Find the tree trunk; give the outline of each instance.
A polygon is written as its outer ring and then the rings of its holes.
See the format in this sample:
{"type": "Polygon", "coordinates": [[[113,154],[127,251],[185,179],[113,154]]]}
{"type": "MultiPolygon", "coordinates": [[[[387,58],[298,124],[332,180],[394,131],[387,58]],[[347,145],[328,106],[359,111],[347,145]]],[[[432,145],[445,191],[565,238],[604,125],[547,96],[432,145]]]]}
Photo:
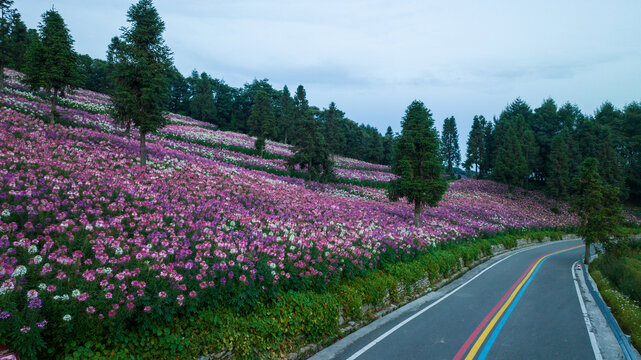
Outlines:
{"type": "Polygon", "coordinates": [[[0,93],[3,89],[4,91],[4,81],[5,77],[4,72],[4,68],[2,68],[0,72],[0,93]]]}
{"type": "Polygon", "coordinates": [[[140,134],[140,165],[142,166],[146,166],[147,157],[146,138],[146,132],[141,131],[140,134]]]}
{"type": "Polygon", "coordinates": [[[586,242],[585,247],[585,255],[584,264],[589,264],[590,258],[590,244],[586,242]]]}
{"type": "Polygon", "coordinates": [[[420,223],[421,205],[419,201],[415,201],[414,216],[414,222],[416,227],[420,227],[420,223]]]}
{"type": "Polygon", "coordinates": [[[129,137],[131,129],[131,120],[129,120],[126,125],[125,133],[125,137],[129,137]]]}
{"type": "Polygon", "coordinates": [[[58,91],[55,89],[54,88],[51,104],[50,120],[51,124],[54,124],[55,120],[55,116],[56,108],[57,97],[58,91]]]}
{"type": "Polygon", "coordinates": [[[475,178],[478,179],[479,179],[478,164],[479,163],[475,164],[475,178]]]}

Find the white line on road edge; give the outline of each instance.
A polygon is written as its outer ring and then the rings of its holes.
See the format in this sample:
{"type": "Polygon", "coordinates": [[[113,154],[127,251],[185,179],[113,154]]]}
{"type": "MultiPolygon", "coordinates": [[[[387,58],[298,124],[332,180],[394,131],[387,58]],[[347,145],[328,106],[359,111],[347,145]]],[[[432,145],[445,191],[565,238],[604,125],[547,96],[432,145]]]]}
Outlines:
{"type": "Polygon", "coordinates": [[[571,267],[571,271],[574,282],[575,287],[580,304],[586,326],[589,337],[596,360],[601,360],[603,359],[594,334],[593,331],[594,328],[589,318],[578,284],[578,280],[575,274],[575,268],[578,262],[577,260],[571,267]]]}
{"type": "MultiPolygon", "coordinates": [[[[493,267],[515,255],[525,251],[534,249],[539,247],[529,247],[518,251],[517,251],[491,265],[470,279],[436,301],[416,313],[378,337],[374,340],[348,358],[347,360],[354,360],[360,356],[368,350],[400,328],[425,312],[447,298],[452,295],[465,286],[493,267]]],[[[560,243],[558,242],[550,242],[549,244],[560,243]]],[[[572,241],[577,239],[568,239],[572,241]]],[[[596,360],[602,360],[600,357],[596,360]]]]}

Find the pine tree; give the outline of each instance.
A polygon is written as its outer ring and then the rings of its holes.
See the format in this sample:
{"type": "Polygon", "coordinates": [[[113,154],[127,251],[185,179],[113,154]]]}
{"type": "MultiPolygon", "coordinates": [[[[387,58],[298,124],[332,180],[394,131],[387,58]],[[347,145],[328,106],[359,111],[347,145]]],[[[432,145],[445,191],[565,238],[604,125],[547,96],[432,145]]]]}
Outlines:
{"type": "Polygon", "coordinates": [[[573,207],[578,212],[580,219],[579,235],[584,239],[585,245],[585,263],[588,264],[590,259],[590,246],[595,243],[601,242],[607,245],[611,235],[617,235],[618,226],[621,220],[621,210],[619,202],[618,188],[612,186],[604,183],[599,174],[599,167],[598,160],[594,158],[587,158],[581,166],[579,175],[574,179],[573,190],[573,207]]]}
{"type": "Polygon", "coordinates": [[[163,116],[163,109],[169,97],[168,77],[172,63],[171,54],[162,37],[165,26],[151,0],[141,0],[137,3],[132,5],[127,12],[127,21],[131,23],[131,27],[123,29],[119,44],[115,50],[118,61],[114,63],[115,95],[111,98],[119,118],[130,118],[138,129],[140,134],[140,164],[145,167],[147,158],[146,137],[148,133],[155,131],[165,125],[167,121],[163,116]]]}
{"type": "Polygon", "coordinates": [[[175,66],[171,68],[169,86],[170,84],[170,94],[169,111],[183,115],[187,115],[189,110],[190,102],[190,97],[188,83],[184,77],[175,66]]]}
{"type": "Polygon", "coordinates": [[[453,168],[459,165],[461,160],[459,145],[458,133],[455,118],[452,116],[444,120],[441,144],[442,155],[445,161],[447,173],[450,175],[454,175],[453,168]]]}
{"type": "Polygon", "coordinates": [[[395,139],[392,129],[389,125],[383,139],[383,148],[385,157],[384,158],[384,164],[389,165],[392,163],[394,157],[395,139]]]}
{"type": "Polygon", "coordinates": [[[7,45],[9,50],[9,59],[8,66],[16,70],[21,71],[24,69],[26,49],[28,48],[28,30],[17,10],[13,9],[11,13],[9,36],[7,45]]]}
{"type": "Polygon", "coordinates": [[[9,39],[11,23],[10,21],[12,13],[10,8],[13,4],[13,0],[0,0],[0,92],[4,86],[4,68],[10,63],[10,50],[9,39]]]}
{"type": "Polygon", "coordinates": [[[517,134],[516,125],[508,122],[504,124],[505,128],[505,137],[499,145],[497,149],[496,164],[492,175],[495,180],[508,184],[510,193],[514,186],[521,185],[528,172],[528,166],[519,140],[517,134]]]}
{"type": "Polygon", "coordinates": [[[342,112],[338,110],[334,102],[331,102],[328,109],[324,111],[324,132],[330,151],[334,154],[338,154],[342,145],[346,140],[344,131],[339,120],[342,118],[342,112]]]}
{"type": "Polygon", "coordinates": [[[215,104],[211,83],[212,83],[211,79],[207,74],[203,72],[198,79],[195,80],[194,94],[190,103],[190,113],[193,118],[212,124],[216,122],[216,114],[217,110],[215,104]]]}
{"type": "Polygon", "coordinates": [[[250,135],[256,136],[255,149],[260,156],[264,156],[265,144],[266,138],[271,136],[275,121],[271,102],[266,93],[262,90],[257,92],[248,122],[250,131],[250,135]]]}
{"type": "Polygon", "coordinates": [[[77,85],[76,61],[77,56],[73,49],[73,40],[60,14],[52,9],[43,14],[42,21],[39,26],[39,41],[34,49],[30,49],[28,53],[26,71],[26,83],[32,88],[37,90],[43,88],[51,94],[50,99],[51,110],[50,118],[52,124],[56,115],[56,105],[59,94],[63,94],[66,87],[77,85]]]}
{"type": "Polygon", "coordinates": [[[279,132],[279,139],[285,143],[290,143],[292,138],[292,134],[296,115],[296,110],[294,102],[289,91],[288,87],[285,85],[282,91],[279,106],[280,104],[280,112],[277,120],[278,124],[277,128],[279,132]]]}
{"type": "Polygon", "coordinates": [[[568,135],[562,133],[557,135],[552,139],[551,148],[548,158],[548,176],[546,182],[546,189],[548,194],[554,198],[559,199],[566,199],[569,192],[569,188],[571,181],[569,167],[569,150],[565,140],[568,135]]]}
{"type": "Polygon", "coordinates": [[[420,226],[420,215],[424,205],[436,206],[447,189],[447,182],[441,178],[442,168],[442,161],[437,132],[434,126],[432,115],[422,102],[415,100],[408,107],[401,124],[402,128],[397,144],[392,171],[400,177],[390,182],[389,197],[393,202],[402,197],[406,198],[409,202],[414,204],[414,222],[416,226],[420,226]]]}
{"type": "Polygon", "coordinates": [[[464,165],[468,172],[473,165],[475,168],[475,177],[479,179],[479,168],[481,164],[483,155],[485,151],[485,129],[481,121],[482,119],[484,120],[483,116],[474,116],[471,130],[468,136],[466,158],[464,165]]]}
{"type": "Polygon", "coordinates": [[[537,167],[540,162],[538,156],[538,147],[534,133],[525,121],[521,115],[516,115],[516,126],[517,136],[520,140],[521,147],[525,161],[527,171],[525,172],[523,181],[527,190],[529,187],[529,179],[531,175],[537,167]]]}
{"type": "MultiPolygon", "coordinates": [[[[481,124],[484,128],[484,151],[481,156],[480,172],[483,177],[487,177],[491,172],[495,166],[496,160],[496,144],[494,127],[492,122],[487,122],[486,124],[485,118],[480,116],[481,124]]],[[[493,120],[496,122],[496,119],[493,120]]]]}
{"type": "Polygon", "coordinates": [[[304,113],[299,115],[303,119],[299,118],[299,129],[294,147],[295,154],[287,160],[289,170],[294,172],[296,165],[307,172],[307,180],[326,182],[334,179],[333,163],[331,158],[331,154],[318,123],[313,117],[312,113],[309,109],[304,113]]]}

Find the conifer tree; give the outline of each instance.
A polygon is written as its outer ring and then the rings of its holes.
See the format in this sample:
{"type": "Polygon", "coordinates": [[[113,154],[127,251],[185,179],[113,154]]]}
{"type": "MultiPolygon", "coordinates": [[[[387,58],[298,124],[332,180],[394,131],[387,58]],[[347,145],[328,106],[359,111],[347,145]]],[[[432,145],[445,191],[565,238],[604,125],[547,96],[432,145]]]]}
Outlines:
{"type": "Polygon", "coordinates": [[[280,101],[280,111],[278,119],[278,124],[277,128],[280,134],[279,139],[285,143],[289,143],[291,142],[294,123],[296,115],[296,109],[293,100],[289,91],[288,87],[285,85],[282,91],[280,101]]]}
{"type": "Polygon", "coordinates": [[[521,185],[523,180],[528,172],[528,166],[519,140],[517,134],[516,125],[509,122],[502,125],[505,127],[504,138],[497,148],[496,165],[493,171],[493,178],[498,181],[508,184],[510,192],[514,186],[521,185]]]}
{"type": "Polygon", "coordinates": [[[140,164],[145,167],[147,158],[146,139],[147,134],[164,126],[167,121],[163,116],[162,110],[169,98],[168,78],[172,63],[171,54],[162,37],[165,26],[151,0],[141,0],[137,3],[132,5],[127,12],[127,20],[132,26],[124,29],[120,39],[120,44],[116,47],[117,57],[121,60],[114,64],[115,93],[112,98],[119,118],[130,118],[138,129],[140,134],[140,164]]]}
{"type": "Polygon", "coordinates": [[[466,158],[464,166],[469,171],[473,165],[475,168],[475,177],[479,179],[479,168],[481,164],[483,154],[485,150],[485,129],[481,121],[482,116],[474,116],[471,130],[468,136],[466,158]]]}
{"type": "Polygon", "coordinates": [[[10,49],[9,42],[10,28],[11,24],[10,22],[12,13],[10,8],[13,4],[13,0],[0,0],[0,92],[4,86],[4,68],[8,65],[10,57],[10,49]]]}
{"type": "Polygon", "coordinates": [[[27,56],[26,75],[26,83],[33,89],[44,88],[50,95],[50,104],[51,108],[50,119],[53,124],[56,114],[56,105],[59,95],[63,95],[66,88],[77,84],[76,60],[77,56],[73,48],[73,40],[60,14],[54,10],[49,10],[42,15],[42,21],[39,26],[39,41],[34,44],[35,48],[30,49],[27,56]]]}
{"type": "Polygon", "coordinates": [[[383,147],[385,158],[384,164],[390,165],[392,162],[394,157],[393,154],[394,154],[395,140],[392,129],[389,125],[383,139],[383,147]]]}
{"type": "Polygon", "coordinates": [[[260,90],[256,94],[249,118],[248,119],[248,123],[250,131],[250,135],[256,136],[255,149],[260,156],[264,156],[265,144],[266,138],[271,136],[275,120],[272,107],[271,102],[267,95],[264,91],[260,90]]]}
{"type": "Polygon", "coordinates": [[[193,118],[210,123],[216,123],[216,107],[211,84],[212,80],[204,71],[195,81],[194,95],[193,96],[190,103],[190,113],[193,118]]]}
{"type": "Polygon", "coordinates": [[[480,118],[481,124],[484,128],[484,150],[481,156],[480,172],[483,177],[487,177],[491,172],[495,166],[496,160],[496,146],[494,126],[492,122],[486,121],[482,115],[480,118]]]}
{"type": "Polygon", "coordinates": [[[300,114],[298,132],[294,146],[295,154],[287,160],[289,170],[294,172],[296,165],[307,172],[307,180],[326,182],[334,179],[333,163],[329,149],[320,128],[319,124],[313,117],[311,112],[308,108],[305,113],[300,114]]]}
{"type": "Polygon", "coordinates": [[[574,179],[573,190],[573,207],[578,213],[580,218],[579,235],[584,239],[585,245],[585,263],[588,264],[590,259],[590,246],[595,243],[602,242],[607,246],[611,236],[616,235],[621,218],[621,208],[619,203],[618,188],[604,183],[600,177],[598,167],[599,167],[598,160],[594,158],[587,158],[581,166],[579,175],[574,179]]]}
{"type": "Polygon", "coordinates": [[[441,142],[442,155],[445,161],[447,174],[453,175],[453,167],[460,165],[461,158],[458,140],[458,132],[454,116],[444,119],[444,121],[441,142]]]}
{"type": "Polygon", "coordinates": [[[569,192],[569,188],[571,181],[569,167],[569,150],[565,140],[567,136],[564,132],[555,136],[552,140],[550,153],[548,159],[548,169],[549,173],[546,182],[547,194],[557,199],[566,199],[569,192]]]}
{"type": "Polygon", "coordinates": [[[393,202],[404,196],[409,202],[414,204],[414,223],[418,228],[421,224],[420,215],[425,205],[436,206],[447,189],[447,182],[441,177],[442,169],[442,161],[439,140],[432,115],[422,102],[415,100],[408,107],[401,124],[402,128],[397,144],[392,171],[400,178],[390,181],[389,197],[393,202]]]}
{"type": "Polygon", "coordinates": [[[344,132],[341,128],[340,119],[342,116],[341,112],[337,108],[334,102],[331,102],[328,109],[324,111],[324,132],[330,151],[334,154],[338,154],[342,144],[346,141],[344,132]]]}

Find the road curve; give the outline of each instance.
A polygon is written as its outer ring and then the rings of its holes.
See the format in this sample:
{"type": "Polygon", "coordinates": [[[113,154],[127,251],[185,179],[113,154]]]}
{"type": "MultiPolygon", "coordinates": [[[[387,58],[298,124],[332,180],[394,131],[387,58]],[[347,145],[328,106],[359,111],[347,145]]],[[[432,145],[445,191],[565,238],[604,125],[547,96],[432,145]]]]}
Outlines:
{"type": "Polygon", "coordinates": [[[311,358],[317,360],[328,359],[493,359],[594,359],[601,356],[595,353],[588,332],[572,274],[570,270],[573,263],[582,258],[583,249],[581,240],[568,240],[548,243],[501,255],[470,271],[462,277],[436,292],[427,296],[423,300],[400,309],[393,315],[375,322],[340,341],[311,358]]]}

